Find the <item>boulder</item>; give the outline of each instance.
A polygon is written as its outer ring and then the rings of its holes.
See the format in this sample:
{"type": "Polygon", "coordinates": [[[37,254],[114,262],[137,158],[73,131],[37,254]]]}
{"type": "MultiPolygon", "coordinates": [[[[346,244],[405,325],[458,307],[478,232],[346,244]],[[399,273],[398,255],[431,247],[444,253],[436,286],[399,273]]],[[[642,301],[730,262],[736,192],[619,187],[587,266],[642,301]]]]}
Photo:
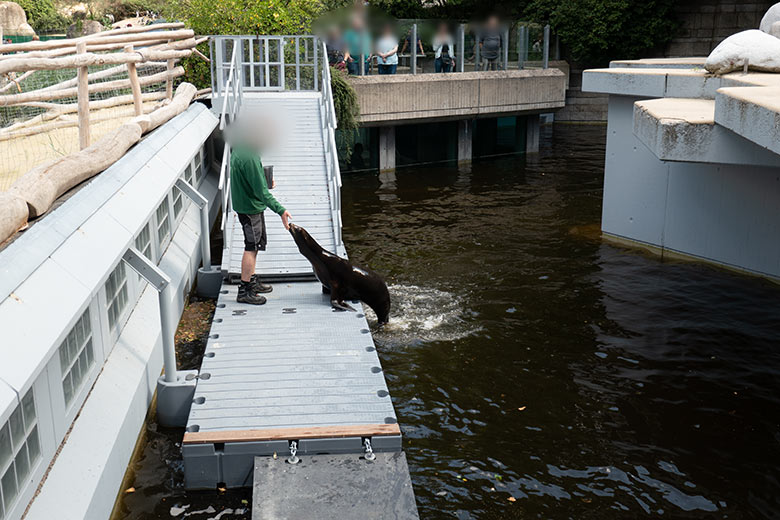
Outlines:
{"type": "Polygon", "coordinates": [[[22,7],[18,3],[7,1],[0,1],[0,26],[4,35],[27,36],[33,36],[35,33],[30,25],[28,24],[26,15],[22,7]]]}
{"type": "Polygon", "coordinates": [[[777,3],[770,7],[767,11],[761,21],[760,26],[760,30],[766,33],[771,33],[772,27],[774,23],[780,22],[780,3],[777,3]]]}
{"type": "Polygon", "coordinates": [[[66,34],[68,38],[72,38],[97,33],[103,31],[104,27],[99,21],[85,19],[72,24],[68,28],[66,34]]]}
{"type": "Polygon", "coordinates": [[[705,62],[705,69],[709,72],[715,74],[724,74],[743,69],[746,59],[750,70],[766,72],[780,72],[780,39],[756,29],[737,33],[727,38],[714,49],[705,62]]]}

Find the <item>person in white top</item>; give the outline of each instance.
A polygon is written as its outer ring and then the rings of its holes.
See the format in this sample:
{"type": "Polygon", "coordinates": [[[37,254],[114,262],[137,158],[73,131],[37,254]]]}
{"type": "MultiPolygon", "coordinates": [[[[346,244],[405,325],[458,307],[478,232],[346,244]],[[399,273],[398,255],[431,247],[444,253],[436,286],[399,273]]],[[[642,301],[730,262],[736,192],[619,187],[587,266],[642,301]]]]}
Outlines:
{"type": "Polygon", "coordinates": [[[378,70],[379,74],[395,74],[398,62],[398,39],[394,32],[393,26],[388,24],[384,28],[381,36],[376,43],[376,53],[378,70]]]}
{"type": "Polygon", "coordinates": [[[436,34],[434,36],[432,44],[435,55],[435,72],[449,72],[454,69],[455,60],[454,59],[454,41],[452,36],[446,23],[443,22],[439,24],[436,34]]]}

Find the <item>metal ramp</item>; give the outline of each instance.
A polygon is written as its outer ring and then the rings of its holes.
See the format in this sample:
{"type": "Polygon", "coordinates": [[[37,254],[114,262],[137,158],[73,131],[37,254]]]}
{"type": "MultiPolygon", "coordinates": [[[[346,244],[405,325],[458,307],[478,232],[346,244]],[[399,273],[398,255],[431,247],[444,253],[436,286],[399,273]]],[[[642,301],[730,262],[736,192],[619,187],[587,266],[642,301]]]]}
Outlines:
{"type": "MultiPolygon", "coordinates": [[[[227,275],[219,296],[182,443],[186,488],[191,489],[214,489],[219,485],[254,488],[255,503],[278,506],[271,518],[314,518],[305,512],[307,500],[318,497],[316,518],[386,518],[385,512],[396,518],[418,518],[401,438],[401,433],[364,312],[334,312],[319,282],[312,280],[312,269],[276,216],[267,214],[268,251],[258,254],[257,273],[276,282],[265,306],[236,304],[237,286],[228,282],[239,273],[244,240],[229,201],[229,149],[226,145],[221,176],[224,232],[223,270],[227,275]],[[305,500],[279,502],[279,488],[292,488],[305,500]],[[293,471],[281,464],[293,453],[302,461],[293,471]],[[354,515],[344,516],[343,507],[350,507],[354,515]]],[[[346,255],[341,239],[340,179],[335,141],[335,120],[327,61],[323,59],[321,92],[261,92],[243,97],[241,70],[258,66],[235,43],[224,89],[223,123],[228,112],[232,117],[243,105],[284,107],[295,129],[285,146],[263,158],[263,165],[274,165],[275,196],[292,213],[294,222],[306,228],[324,248],[346,255]]],[[[252,517],[266,518],[271,510],[261,507],[252,517]]],[[[255,42],[255,37],[235,37],[240,42],[255,42]]],[[[226,48],[215,54],[227,56],[226,48]]]]}
{"type": "MultiPolygon", "coordinates": [[[[338,219],[339,210],[332,196],[335,179],[329,174],[326,162],[326,146],[322,131],[321,96],[317,93],[284,92],[245,96],[241,106],[256,109],[271,106],[276,110],[282,109],[288,118],[292,130],[288,141],[262,158],[263,166],[274,166],[274,177],[277,187],[271,192],[292,215],[295,223],[304,227],[322,246],[343,256],[344,252],[334,221],[334,213],[338,219]]],[[[268,236],[267,251],[259,253],[256,270],[263,279],[282,280],[313,278],[313,273],[310,264],[299,252],[288,232],[284,229],[279,218],[271,211],[265,213],[268,236]]],[[[236,213],[230,210],[227,217],[222,269],[231,281],[240,278],[241,258],[244,250],[243,235],[236,213]]]]}

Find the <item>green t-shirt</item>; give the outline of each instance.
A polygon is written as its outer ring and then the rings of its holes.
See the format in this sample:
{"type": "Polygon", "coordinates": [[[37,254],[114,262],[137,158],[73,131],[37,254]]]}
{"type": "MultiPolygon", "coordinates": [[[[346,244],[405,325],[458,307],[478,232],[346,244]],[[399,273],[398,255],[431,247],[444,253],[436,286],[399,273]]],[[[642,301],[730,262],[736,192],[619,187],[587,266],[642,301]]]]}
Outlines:
{"type": "Polygon", "coordinates": [[[267,207],[281,216],[285,212],[285,208],[270,193],[259,155],[248,148],[239,145],[231,151],[230,167],[231,171],[231,195],[233,208],[237,213],[250,215],[262,213],[267,207]]]}

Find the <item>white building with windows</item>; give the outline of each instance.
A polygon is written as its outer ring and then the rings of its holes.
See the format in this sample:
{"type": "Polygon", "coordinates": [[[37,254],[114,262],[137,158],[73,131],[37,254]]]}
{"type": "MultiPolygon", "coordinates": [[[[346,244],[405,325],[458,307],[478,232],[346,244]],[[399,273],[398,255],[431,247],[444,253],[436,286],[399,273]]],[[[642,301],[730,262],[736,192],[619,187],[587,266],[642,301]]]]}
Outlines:
{"type": "Polygon", "coordinates": [[[151,401],[162,366],[160,315],[157,291],[122,261],[127,248],[134,247],[170,277],[173,297],[171,304],[177,322],[200,265],[200,210],[175,184],[181,177],[208,199],[212,226],[218,211],[213,135],[219,120],[204,105],[196,104],[146,137],[108,170],[66,195],[66,200],[0,251],[0,427],[0,520],[26,518],[53,518],[52,511],[62,512],[57,518],[107,518],[151,401]]]}

